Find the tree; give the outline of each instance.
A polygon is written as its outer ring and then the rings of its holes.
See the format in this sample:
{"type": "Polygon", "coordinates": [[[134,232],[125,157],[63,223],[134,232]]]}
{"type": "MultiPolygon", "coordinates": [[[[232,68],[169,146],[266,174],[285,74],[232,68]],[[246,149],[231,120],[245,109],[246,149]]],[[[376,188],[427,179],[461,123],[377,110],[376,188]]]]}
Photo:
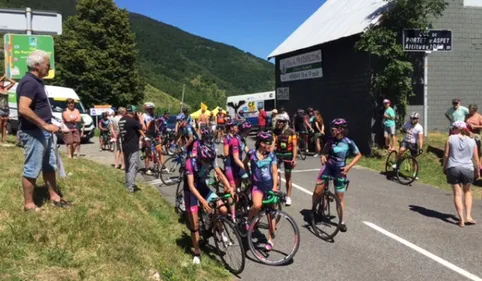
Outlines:
{"type": "Polygon", "coordinates": [[[57,84],[73,88],[81,95],[86,104],[101,104],[105,103],[116,105],[136,104],[143,99],[145,83],[139,74],[137,62],[138,51],[136,48],[135,37],[130,28],[130,23],[127,11],[119,9],[112,0],[79,0],[77,6],[77,14],[68,18],[64,25],[63,34],[56,41],[56,58],[58,73],[57,84]]]}
{"type": "Polygon", "coordinates": [[[386,7],[380,11],[381,15],[380,21],[376,24],[370,27],[368,31],[362,35],[361,39],[357,43],[356,48],[369,53],[374,56],[379,65],[374,71],[372,77],[372,91],[375,99],[380,99],[387,96],[397,107],[399,114],[399,121],[404,119],[408,97],[413,95],[413,82],[414,65],[419,57],[405,52],[401,43],[402,35],[404,29],[427,29],[432,28],[431,19],[440,17],[448,4],[443,0],[385,0],[387,3],[386,7]]]}

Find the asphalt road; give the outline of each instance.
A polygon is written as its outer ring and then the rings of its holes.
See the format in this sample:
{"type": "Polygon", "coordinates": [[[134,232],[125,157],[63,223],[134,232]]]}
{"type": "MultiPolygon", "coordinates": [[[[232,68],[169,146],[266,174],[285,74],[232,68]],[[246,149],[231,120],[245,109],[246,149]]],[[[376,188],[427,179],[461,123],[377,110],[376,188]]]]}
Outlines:
{"type": "MultiPolygon", "coordinates": [[[[303,217],[302,210],[310,209],[312,192],[320,164],[318,158],[309,157],[304,161],[299,161],[294,174],[293,205],[284,208],[296,221],[300,230],[301,241],[299,250],[291,264],[279,267],[266,266],[247,259],[246,268],[239,278],[243,280],[410,280],[435,280],[439,281],[466,280],[482,280],[482,258],[481,225],[458,227],[451,192],[416,183],[411,186],[404,186],[388,180],[377,172],[357,167],[351,170],[348,176],[351,182],[346,197],[347,207],[346,214],[347,232],[338,234],[332,243],[323,241],[312,234],[303,217]]],[[[158,189],[167,200],[173,203],[176,186],[162,186],[153,177],[144,176],[144,179],[158,189]]],[[[104,155],[113,157],[111,153],[105,152],[99,153],[97,144],[84,145],[83,152],[97,160],[104,155]]],[[[482,222],[482,209],[480,201],[474,201],[473,218],[482,222]]]]}

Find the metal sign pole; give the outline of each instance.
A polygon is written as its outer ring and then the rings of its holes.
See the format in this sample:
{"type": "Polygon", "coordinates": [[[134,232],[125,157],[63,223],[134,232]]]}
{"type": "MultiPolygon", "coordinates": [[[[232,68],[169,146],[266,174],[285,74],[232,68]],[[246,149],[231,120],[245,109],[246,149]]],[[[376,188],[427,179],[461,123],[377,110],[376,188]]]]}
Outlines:
{"type": "Polygon", "coordinates": [[[26,34],[28,35],[32,35],[32,13],[31,8],[27,7],[26,10],[26,21],[27,19],[26,34]]]}
{"type": "Polygon", "coordinates": [[[182,113],[182,110],[184,102],[185,87],[185,84],[183,84],[183,89],[182,94],[181,105],[180,110],[182,113]]]}
{"type": "Polygon", "coordinates": [[[424,137],[427,138],[428,136],[428,54],[431,52],[425,52],[424,55],[424,104],[423,108],[424,118],[424,137]]]}

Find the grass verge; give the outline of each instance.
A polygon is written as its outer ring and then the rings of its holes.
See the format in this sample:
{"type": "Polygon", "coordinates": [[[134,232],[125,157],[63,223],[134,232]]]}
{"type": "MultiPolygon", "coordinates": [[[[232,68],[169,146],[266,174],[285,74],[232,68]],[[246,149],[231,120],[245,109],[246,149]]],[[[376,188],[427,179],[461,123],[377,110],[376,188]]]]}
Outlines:
{"type": "MultiPolygon", "coordinates": [[[[448,134],[433,132],[435,133],[429,133],[428,137],[424,145],[424,153],[417,158],[420,167],[419,174],[419,182],[435,186],[444,189],[451,190],[451,186],[446,183],[446,179],[442,169],[442,161],[445,143],[448,137],[448,134]]],[[[386,149],[375,149],[373,152],[373,157],[363,157],[358,165],[380,172],[385,171],[385,163],[388,153],[386,149]]],[[[479,180],[473,188],[474,198],[482,199],[482,182],[479,180]]],[[[404,135],[398,135],[396,139],[402,139],[404,135]]]]}
{"type": "MultiPolygon", "coordinates": [[[[23,194],[20,181],[23,170],[23,149],[16,147],[0,147],[0,169],[2,173],[0,184],[0,262],[0,280],[171,280],[223,280],[232,279],[228,272],[216,261],[204,253],[203,267],[191,266],[190,237],[185,226],[178,222],[179,218],[168,203],[160,197],[159,192],[150,187],[140,186],[143,191],[133,194],[127,193],[124,186],[124,175],[122,171],[111,169],[85,159],[64,160],[67,170],[74,174],[64,180],[59,180],[59,185],[68,200],[73,200],[74,206],[68,209],[59,209],[46,202],[40,213],[24,213],[23,208],[23,194]],[[160,279],[151,277],[156,272],[160,274],[160,279]]],[[[40,195],[46,191],[39,178],[37,191],[40,195]]],[[[9,138],[10,142],[14,144],[14,138],[9,138]]]]}

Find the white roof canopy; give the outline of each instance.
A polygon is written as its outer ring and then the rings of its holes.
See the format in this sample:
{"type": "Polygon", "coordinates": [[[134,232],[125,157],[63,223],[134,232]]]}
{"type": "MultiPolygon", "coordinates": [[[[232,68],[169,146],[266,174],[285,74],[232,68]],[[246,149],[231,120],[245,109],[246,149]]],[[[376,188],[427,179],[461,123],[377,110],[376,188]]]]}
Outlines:
{"type": "Polygon", "coordinates": [[[388,5],[386,1],[382,0],[327,0],[323,5],[270,54],[268,58],[275,57],[284,54],[347,37],[364,32],[364,30],[372,24],[377,23],[381,16],[382,10],[388,5]]]}

